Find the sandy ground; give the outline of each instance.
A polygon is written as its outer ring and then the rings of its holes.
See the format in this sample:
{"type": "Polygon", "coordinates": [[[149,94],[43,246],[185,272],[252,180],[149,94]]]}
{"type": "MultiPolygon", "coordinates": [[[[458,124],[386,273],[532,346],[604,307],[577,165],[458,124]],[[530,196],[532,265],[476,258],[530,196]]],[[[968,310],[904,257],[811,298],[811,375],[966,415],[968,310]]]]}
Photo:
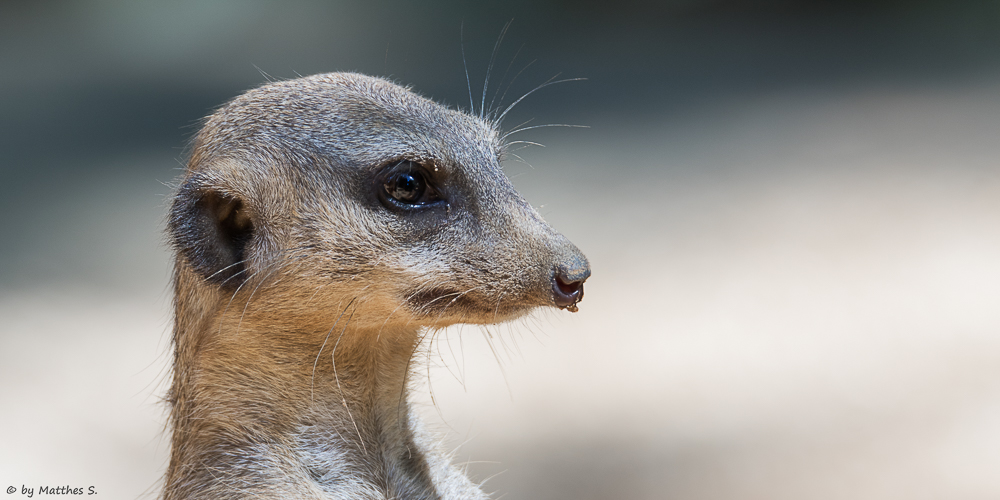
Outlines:
{"type": "MultiPolygon", "coordinates": [[[[530,152],[531,167],[512,163],[507,170],[529,201],[589,255],[594,272],[578,315],[547,310],[508,326],[449,329],[425,360],[430,390],[416,395],[423,412],[444,431],[471,473],[504,498],[851,499],[1000,498],[1000,163],[1000,85],[954,84],[912,89],[865,89],[763,96],[656,123],[594,123],[590,130],[551,134],[548,148],[530,152]]],[[[153,491],[167,459],[162,393],[168,346],[167,255],[159,239],[164,186],[152,179],[118,176],[55,199],[53,225],[26,224],[23,236],[37,241],[36,249],[6,262],[40,259],[88,267],[115,278],[102,283],[76,279],[4,284],[0,291],[0,485],[93,485],[103,498],[136,498],[153,491]]],[[[173,159],[154,156],[108,160],[161,162],[168,181],[173,159]]]]}

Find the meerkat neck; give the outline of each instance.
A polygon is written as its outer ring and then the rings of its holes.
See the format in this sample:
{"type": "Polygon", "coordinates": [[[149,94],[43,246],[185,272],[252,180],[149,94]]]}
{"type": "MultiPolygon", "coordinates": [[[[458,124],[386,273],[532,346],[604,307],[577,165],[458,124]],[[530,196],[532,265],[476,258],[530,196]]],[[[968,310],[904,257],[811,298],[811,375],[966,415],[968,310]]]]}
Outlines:
{"type": "Polygon", "coordinates": [[[369,484],[384,485],[386,491],[419,490],[430,487],[432,473],[425,458],[426,447],[408,403],[406,387],[410,362],[419,341],[419,331],[416,327],[368,329],[352,327],[290,328],[257,321],[220,329],[218,321],[205,321],[202,325],[176,324],[176,362],[172,392],[173,449],[164,498],[183,498],[190,491],[203,491],[207,482],[220,486],[213,494],[225,499],[226,485],[238,485],[245,494],[245,482],[252,481],[257,489],[279,488],[283,494],[322,498],[327,485],[332,488],[344,478],[368,475],[369,484]]]}

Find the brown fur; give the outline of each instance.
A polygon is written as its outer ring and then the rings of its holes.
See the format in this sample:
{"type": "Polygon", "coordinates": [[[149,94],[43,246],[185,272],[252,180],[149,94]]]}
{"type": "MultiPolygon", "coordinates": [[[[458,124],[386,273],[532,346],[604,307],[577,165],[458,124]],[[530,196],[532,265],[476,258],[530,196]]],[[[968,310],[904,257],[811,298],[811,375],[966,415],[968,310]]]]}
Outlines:
{"type": "Polygon", "coordinates": [[[439,106],[385,80],[354,74],[327,74],[265,85],[242,95],[210,117],[196,139],[191,157],[171,209],[169,231],[176,251],[173,385],[170,394],[173,440],[163,498],[487,498],[448,461],[421,427],[406,398],[410,360],[428,331],[455,323],[494,323],[515,318],[539,306],[574,307],[590,269],[585,258],[569,241],[551,229],[515,191],[499,166],[504,147],[494,123],[439,106]],[[404,159],[419,165],[440,195],[440,203],[400,207],[385,199],[385,171],[404,159]],[[580,289],[570,303],[558,301],[557,279],[580,289]]]}

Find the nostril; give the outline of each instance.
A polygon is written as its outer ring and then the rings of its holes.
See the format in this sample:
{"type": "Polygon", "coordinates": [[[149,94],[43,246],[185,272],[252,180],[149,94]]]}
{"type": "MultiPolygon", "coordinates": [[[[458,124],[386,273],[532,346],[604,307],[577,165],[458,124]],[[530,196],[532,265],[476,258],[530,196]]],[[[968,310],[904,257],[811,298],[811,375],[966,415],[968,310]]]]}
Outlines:
{"type": "Polygon", "coordinates": [[[578,309],[576,305],[583,297],[583,280],[566,281],[561,272],[557,272],[553,281],[553,294],[555,305],[560,308],[564,308],[575,313],[578,309]]]}
{"type": "Polygon", "coordinates": [[[560,292],[564,295],[571,295],[578,292],[582,287],[582,282],[565,282],[562,276],[556,276],[556,284],[560,292]]]}

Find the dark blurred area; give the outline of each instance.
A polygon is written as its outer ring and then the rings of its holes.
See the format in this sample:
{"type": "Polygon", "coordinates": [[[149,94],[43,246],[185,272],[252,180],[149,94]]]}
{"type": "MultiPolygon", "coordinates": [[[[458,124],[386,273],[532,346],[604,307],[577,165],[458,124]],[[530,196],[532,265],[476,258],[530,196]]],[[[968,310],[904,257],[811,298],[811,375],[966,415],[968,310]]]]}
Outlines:
{"type": "Polygon", "coordinates": [[[462,64],[467,64],[474,106],[481,106],[483,82],[493,60],[487,104],[504,105],[553,76],[588,79],[554,86],[529,97],[506,122],[511,125],[525,121],[583,124],[604,131],[648,122],[679,121],[705,107],[793,89],[845,86],[861,82],[870,86],[914,86],[995,75],[1000,65],[1000,3],[989,1],[664,1],[366,2],[297,0],[286,2],[189,1],[162,3],[99,1],[36,2],[8,0],[0,5],[0,150],[4,153],[0,175],[0,251],[0,283],[68,277],[96,282],[108,281],[106,273],[62,260],[39,258],[35,237],[57,246],[69,245],[68,239],[50,235],[72,233],[58,214],[47,214],[52,198],[80,189],[105,189],[103,178],[154,178],[168,182],[176,172],[163,170],[163,163],[130,164],[129,155],[169,155],[183,162],[183,148],[201,118],[232,97],[269,79],[333,71],[356,71],[389,77],[441,102],[468,109],[470,93],[462,64]],[[493,59],[492,52],[507,21],[512,23],[493,59]],[[43,229],[26,210],[46,221],[43,229]]]}
{"type": "Polygon", "coordinates": [[[506,21],[512,27],[497,55],[492,81],[509,66],[511,75],[533,60],[509,96],[513,97],[556,74],[590,79],[588,84],[567,85],[541,95],[531,103],[535,114],[551,106],[573,119],[596,116],[655,116],[734,94],[777,91],[789,87],[837,85],[859,80],[895,85],[994,73],[1000,60],[1000,5],[995,2],[872,1],[868,2],[690,1],[664,2],[505,2],[497,5],[474,2],[180,2],[168,4],[113,2],[4,2],[0,23],[3,71],[3,150],[19,161],[131,148],[176,147],[191,133],[195,121],[232,96],[265,80],[265,73],[279,79],[320,72],[352,70],[392,77],[435,99],[466,107],[468,99],[461,52],[463,44],[474,94],[478,97],[493,47],[506,21]]]}

